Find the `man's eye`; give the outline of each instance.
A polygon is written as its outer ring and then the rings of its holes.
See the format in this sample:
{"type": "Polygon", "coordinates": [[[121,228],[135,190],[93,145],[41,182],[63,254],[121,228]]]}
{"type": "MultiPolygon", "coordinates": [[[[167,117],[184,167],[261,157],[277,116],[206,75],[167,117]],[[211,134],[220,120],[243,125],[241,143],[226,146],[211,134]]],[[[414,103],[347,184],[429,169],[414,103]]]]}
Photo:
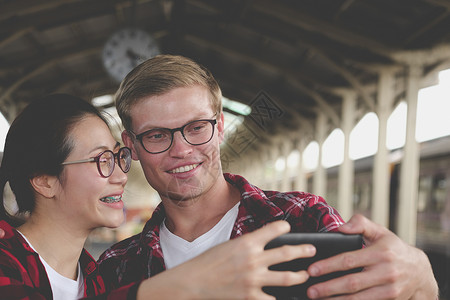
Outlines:
{"type": "Polygon", "coordinates": [[[189,133],[193,134],[194,133],[199,133],[203,132],[206,128],[207,124],[203,122],[198,122],[191,124],[191,126],[189,126],[184,130],[187,131],[189,133]]]}
{"type": "Polygon", "coordinates": [[[161,134],[155,134],[147,137],[149,138],[147,139],[160,139],[164,136],[161,134]]]}
{"type": "Polygon", "coordinates": [[[149,142],[156,142],[167,139],[168,138],[168,134],[164,132],[159,131],[157,132],[150,132],[144,136],[144,139],[149,142]]]}
{"type": "Polygon", "coordinates": [[[192,127],[192,131],[200,131],[206,126],[204,125],[199,125],[193,128],[192,127]]]}

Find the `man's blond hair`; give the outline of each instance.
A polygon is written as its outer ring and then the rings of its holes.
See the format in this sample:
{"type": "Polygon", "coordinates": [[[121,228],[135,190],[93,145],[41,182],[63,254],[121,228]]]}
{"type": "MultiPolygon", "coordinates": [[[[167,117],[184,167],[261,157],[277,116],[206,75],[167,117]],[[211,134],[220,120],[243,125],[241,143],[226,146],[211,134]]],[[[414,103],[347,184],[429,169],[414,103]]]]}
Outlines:
{"type": "Polygon", "coordinates": [[[222,94],[219,85],[208,69],[188,58],[182,56],[166,55],[158,55],[144,62],[136,67],[125,77],[115,95],[115,104],[123,125],[126,130],[131,130],[131,109],[135,105],[142,99],[147,97],[165,94],[176,88],[183,87],[188,87],[198,85],[202,86],[208,89],[212,108],[219,118],[222,111],[222,94]]]}

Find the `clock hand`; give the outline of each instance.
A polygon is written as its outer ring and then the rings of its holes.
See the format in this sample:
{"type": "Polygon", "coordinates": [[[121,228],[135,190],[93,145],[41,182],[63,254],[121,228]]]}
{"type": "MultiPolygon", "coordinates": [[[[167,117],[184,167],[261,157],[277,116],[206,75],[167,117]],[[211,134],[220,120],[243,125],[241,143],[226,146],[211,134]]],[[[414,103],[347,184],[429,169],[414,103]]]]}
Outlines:
{"type": "Polygon", "coordinates": [[[137,65],[141,59],[141,57],[131,49],[127,49],[126,56],[132,60],[134,61],[135,65],[137,65]]]}

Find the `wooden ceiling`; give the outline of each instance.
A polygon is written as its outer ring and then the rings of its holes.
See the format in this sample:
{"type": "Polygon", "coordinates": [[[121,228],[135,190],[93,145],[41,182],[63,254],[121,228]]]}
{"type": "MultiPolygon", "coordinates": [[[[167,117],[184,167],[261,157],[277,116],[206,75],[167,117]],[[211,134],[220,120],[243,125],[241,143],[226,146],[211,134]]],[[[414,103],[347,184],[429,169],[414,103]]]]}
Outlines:
{"type": "MultiPolygon", "coordinates": [[[[450,0],[241,0],[0,0],[0,109],[10,122],[24,106],[41,95],[54,92],[64,92],[78,95],[88,100],[100,95],[114,93],[119,84],[109,77],[103,66],[101,56],[104,44],[113,33],[124,27],[140,28],[150,33],[157,41],[163,53],[180,54],[192,58],[209,68],[219,82],[226,97],[251,105],[264,100],[277,110],[278,117],[265,124],[264,134],[253,141],[252,149],[257,150],[265,144],[270,144],[274,136],[295,131],[302,127],[313,128],[317,112],[322,110],[327,115],[332,129],[339,126],[343,91],[353,90],[357,93],[359,117],[376,107],[378,73],[385,68],[396,68],[395,93],[397,102],[405,95],[405,78],[410,64],[418,64],[424,67],[424,85],[430,84],[436,72],[448,66],[450,58],[450,0]]],[[[246,122],[256,121],[248,116],[246,122]]]]}

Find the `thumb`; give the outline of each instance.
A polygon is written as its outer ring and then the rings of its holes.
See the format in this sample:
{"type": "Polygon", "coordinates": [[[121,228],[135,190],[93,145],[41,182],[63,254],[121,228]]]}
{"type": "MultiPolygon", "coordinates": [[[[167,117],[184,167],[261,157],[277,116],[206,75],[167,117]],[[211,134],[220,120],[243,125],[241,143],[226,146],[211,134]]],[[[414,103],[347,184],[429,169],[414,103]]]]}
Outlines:
{"type": "Polygon", "coordinates": [[[380,225],[375,223],[367,218],[361,215],[357,214],[352,217],[347,223],[339,227],[339,231],[346,234],[362,234],[367,245],[369,245],[380,238],[386,234],[387,229],[380,225]]]}

